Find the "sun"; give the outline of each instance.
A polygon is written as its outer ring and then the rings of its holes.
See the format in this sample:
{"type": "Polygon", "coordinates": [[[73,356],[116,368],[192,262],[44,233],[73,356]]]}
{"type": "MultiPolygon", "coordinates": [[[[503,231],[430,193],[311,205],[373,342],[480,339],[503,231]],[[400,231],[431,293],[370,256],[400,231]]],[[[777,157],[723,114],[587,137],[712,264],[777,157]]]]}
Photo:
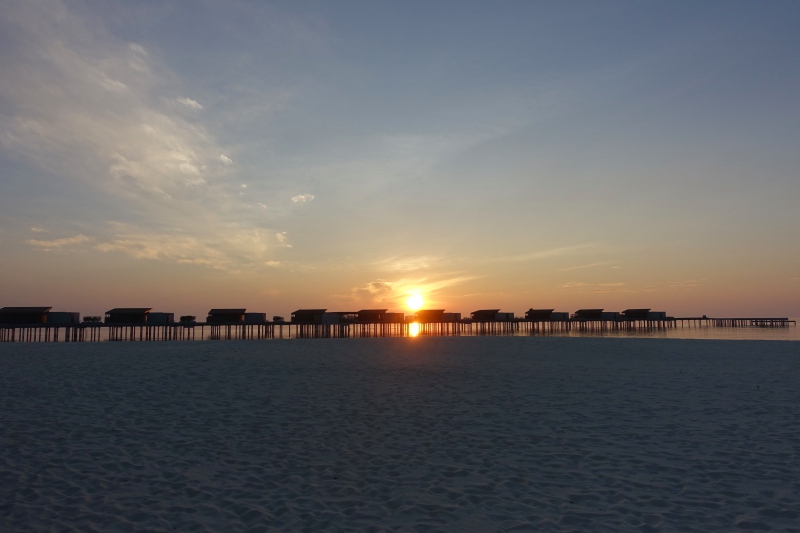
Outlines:
{"type": "Polygon", "coordinates": [[[406,300],[406,304],[409,309],[413,311],[419,310],[424,304],[424,300],[418,293],[414,293],[406,300]]]}

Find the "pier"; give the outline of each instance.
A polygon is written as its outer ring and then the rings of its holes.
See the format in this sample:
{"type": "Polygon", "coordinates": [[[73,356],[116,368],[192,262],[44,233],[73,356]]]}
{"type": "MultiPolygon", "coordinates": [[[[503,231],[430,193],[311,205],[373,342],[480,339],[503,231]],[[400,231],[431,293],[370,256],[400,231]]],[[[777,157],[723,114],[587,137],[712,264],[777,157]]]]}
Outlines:
{"type": "Polygon", "coordinates": [[[172,341],[260,339],[404,337],[428,336],[553,335],[572,333],[639,332],[666,330],[678,328],[781,328],[796,327],[796,321],[785,318],[762,318],[666,317],[658,319],[609,317],[585,318],[572,316],[568,318],[545,320],[514,317],[503,320],[481,320],[466,319],[419,322],[413,318],[399,322],[365,322],[342,320],[335,323],[303,323],[280,321],[266,321],[258,323],[222,323],[195,322],[160,324],[134,323],[94,323],[58,324],[34,323],[0,324],[0,342],[67,342],[172,341]]]}

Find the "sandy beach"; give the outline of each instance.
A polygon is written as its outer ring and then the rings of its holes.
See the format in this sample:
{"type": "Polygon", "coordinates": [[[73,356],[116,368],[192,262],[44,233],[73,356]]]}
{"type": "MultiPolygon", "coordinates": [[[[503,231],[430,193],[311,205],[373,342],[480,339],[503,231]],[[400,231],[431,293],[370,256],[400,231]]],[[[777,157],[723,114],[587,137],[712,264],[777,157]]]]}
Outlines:
{"type": "Polygon", "coordinates": [[[800,531],[800,342],[496,337],[469,337],[159,343],[9,344],[0,345],[0,531],[673,531],[800,531]]]}

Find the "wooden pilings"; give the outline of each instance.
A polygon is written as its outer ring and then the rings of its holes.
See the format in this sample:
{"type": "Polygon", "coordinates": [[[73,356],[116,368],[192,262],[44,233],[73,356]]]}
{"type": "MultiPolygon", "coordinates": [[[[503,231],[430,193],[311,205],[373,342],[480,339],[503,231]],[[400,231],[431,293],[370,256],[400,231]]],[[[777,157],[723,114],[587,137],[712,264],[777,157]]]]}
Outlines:
{"type": "Polygon", "coordinates": [[[681,327],[700,327],[733,328],[744,327],[777,328],[796,326],[796,322],[787,318],[710,318],[704,316],[654,319],[617,319],[613,320],[577,319],[531,321],[521,319],[477,322],[472,320],[464,320],[455,322],[302,324],[294,323],[226,324],[187,323],[155,324],[111,324],[89,323],[69,325],[0,325],[0,342],[79,342],[118,341],[184,341],[197,339],[196,331],[200,329],[199,339],[221,340],[289,338],[342,338],[479,335],[515,335],[521,332],[533,335],[566,333],[574,331],[584,333],[657,331],[681,327]],[[207,338],[205,332],[206,325],[211,329],[207,338]]]}

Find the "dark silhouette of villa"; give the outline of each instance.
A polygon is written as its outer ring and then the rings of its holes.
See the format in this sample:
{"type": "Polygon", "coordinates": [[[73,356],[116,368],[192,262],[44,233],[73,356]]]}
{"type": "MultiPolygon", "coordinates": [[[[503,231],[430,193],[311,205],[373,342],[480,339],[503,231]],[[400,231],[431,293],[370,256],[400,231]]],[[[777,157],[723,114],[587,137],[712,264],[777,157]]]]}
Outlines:
{"type": "Polygon", "coordinates": [[[115,308],[105,312],[105,324],[141,324],[143,325],[147,323],[147,316],[153,308],[115,308]]]}

